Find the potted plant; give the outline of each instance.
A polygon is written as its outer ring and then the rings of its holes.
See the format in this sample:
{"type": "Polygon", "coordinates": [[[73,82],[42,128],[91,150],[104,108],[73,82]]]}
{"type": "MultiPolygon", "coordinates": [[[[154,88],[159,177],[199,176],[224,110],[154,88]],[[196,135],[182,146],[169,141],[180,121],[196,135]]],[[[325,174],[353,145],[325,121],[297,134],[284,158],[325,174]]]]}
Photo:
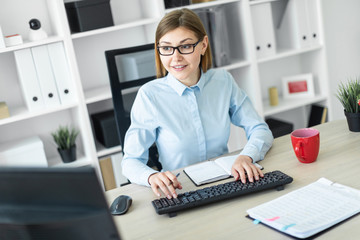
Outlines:
{"type": "Polygon", "coordinates": [[[58,148],[57,148],[60,155],[64,163],[66,163],[71,162],[76,160],[76,139],[79,133],[79,131],[74,128],[70,128],[66,126],[59,126],[59,127],[55,132],[51,133],[56,144],[57,144],[58,148]]]}
{"type": "Polygon", "coordinates": [[[360,132],[360,108],[359,104],[360,94],[360,83],[358,79],[354,79],[356,80],[350,80],[346,83],[345,84],[341,83],[339,85],[338,91],[336,96],[340,101],[344,108],[344,112],[347,119],[348,124],[349,128],[350,131],[359,132],[360,132]]]}

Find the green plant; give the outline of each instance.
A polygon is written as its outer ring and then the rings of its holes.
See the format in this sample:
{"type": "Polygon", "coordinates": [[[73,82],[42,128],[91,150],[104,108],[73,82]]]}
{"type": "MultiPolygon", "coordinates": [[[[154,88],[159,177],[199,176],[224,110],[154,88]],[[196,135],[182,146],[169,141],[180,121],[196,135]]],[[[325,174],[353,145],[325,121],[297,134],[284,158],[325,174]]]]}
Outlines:
{"type": "Polygon", "coordinates": [[[55,142],[58,146],[58,148],[63,150],[65,149],[69,149],[76,144],[75,143],[77,137],[79,133],[79,131],[74,128],[70,128],[66,126],[59,126],[59,127],[55,132],[51,133],[55,142]]]}
{"type": "Polygon", "coordinates": [[[340,83],[339,86],[336,96],[339,100],[343,106],[345,111],[349,113],[356,113],[360,112],[360,110],[358,102],[360,98],[360,84],[359,79],[354,79],[356,80],[349,80],[346,84],[340,83]]]}

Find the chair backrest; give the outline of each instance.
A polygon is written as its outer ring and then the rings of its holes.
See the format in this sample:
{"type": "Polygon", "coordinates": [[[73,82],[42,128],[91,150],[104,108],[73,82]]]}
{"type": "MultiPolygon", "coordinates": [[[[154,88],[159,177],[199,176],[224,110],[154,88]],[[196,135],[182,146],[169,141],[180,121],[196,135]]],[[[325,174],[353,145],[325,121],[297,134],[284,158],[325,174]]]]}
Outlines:
{"type": "MultiPolygon", "coordinates": [[[[121,145],[123,150],[125,134],[130,125],[130,112],[133,101],[139,87],[148,82],[156,78],[155,59],[154,44],[148,44],[139,46],[105,51],[106,60],[108,69],[114,108],[114,113],[121,145]]],[[[158,153],[155,145],[149,149],[149,160],[148,164],[151,168],[155,166],[159,171],[162,167],[158,160],[158,153]]]]}
{"type": "Polygon", "coordinates": [[[154,44],[143,45],[134,47],[109,50],[105,52],[106,59],[109,75],[111,90],[113,98],[114,110],[115,118],[120,139],[120,143],[123,148],[124,145],[124,140],[126,132],[130,125],[130,119],[129,112],[132,105],[132,100],[131,95],[135,95],[139,87],[151,80],[155,79],[156,72],[155,67],[154,44]]]}

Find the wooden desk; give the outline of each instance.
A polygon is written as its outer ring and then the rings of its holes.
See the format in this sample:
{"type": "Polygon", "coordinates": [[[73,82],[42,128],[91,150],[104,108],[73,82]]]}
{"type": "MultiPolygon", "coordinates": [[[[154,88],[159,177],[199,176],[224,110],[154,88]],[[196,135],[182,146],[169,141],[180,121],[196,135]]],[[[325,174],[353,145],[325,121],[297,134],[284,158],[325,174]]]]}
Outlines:
{"type": "MultiPolygon", "coordinates": [[[[276,139],[272,147],[261,164],[264,168],[264,172],[276,170],[280,170],[294,178],[293,183],[286,185],[284,191],[269,190],[196,208],[179,213],[176,217],[170,218],[166,215],[157,215],[151,203],[155,198],[150,188],[131,184],[105,193],[110,204],[117,195],[126,194],[133,198],[133,204],[126,215],[114,217],[122,238],[127,239],[249,239],[277,239],[275,240],[290,238],[260,224],[256,225],[250,220],[245,218],[247,209],[273,199],[317,180],[321,177],[325,177],[332,181],[360,189],[360,133],[349,132],[345,119],[315,126],[320,132],[320,152],[316,162],[309,164],[300,163],[296,158],[293,151],[289,134],[276,139]]],[[[322,235],[318,239],[353,239],[360,237],[360,216],[358,215],[322,235]]],[[[178,177],[183,186],[183,193],[197,188],[183,173],[178,177]]],[[[228,179],[223,181],[232,181],[228,179]]]]}

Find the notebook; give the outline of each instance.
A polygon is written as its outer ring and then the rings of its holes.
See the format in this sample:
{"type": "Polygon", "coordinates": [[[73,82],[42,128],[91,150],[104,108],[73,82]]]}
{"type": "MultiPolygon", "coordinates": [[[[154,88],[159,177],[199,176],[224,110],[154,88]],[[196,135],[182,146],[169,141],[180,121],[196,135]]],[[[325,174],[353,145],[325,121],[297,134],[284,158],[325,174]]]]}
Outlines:
{"type": "Polygon", "coordinates": [[[246,210],[250,218],[255,219],[254,222],[256,224],[260,222],[286,234],[302,239],[310,237],[343,221],[360,212],[360,190],[355,189],[338,183],[335,183],[325,178],[320,178],[319,180],[304,187],[253,208],[246,210]]]}
{"type": "MultiPolygon", "coordinates": [[[[238,155],[229,156],[221,157],[213,161],[212,160],[193,165],[184,168],[184,172],[193,182],[197,186],[217,181],[231,177],[231,170],[232,166],[238,155]]],[[[256,163],[255,164],[258,168],[263,169],[263,167],[256,163]]]]}

